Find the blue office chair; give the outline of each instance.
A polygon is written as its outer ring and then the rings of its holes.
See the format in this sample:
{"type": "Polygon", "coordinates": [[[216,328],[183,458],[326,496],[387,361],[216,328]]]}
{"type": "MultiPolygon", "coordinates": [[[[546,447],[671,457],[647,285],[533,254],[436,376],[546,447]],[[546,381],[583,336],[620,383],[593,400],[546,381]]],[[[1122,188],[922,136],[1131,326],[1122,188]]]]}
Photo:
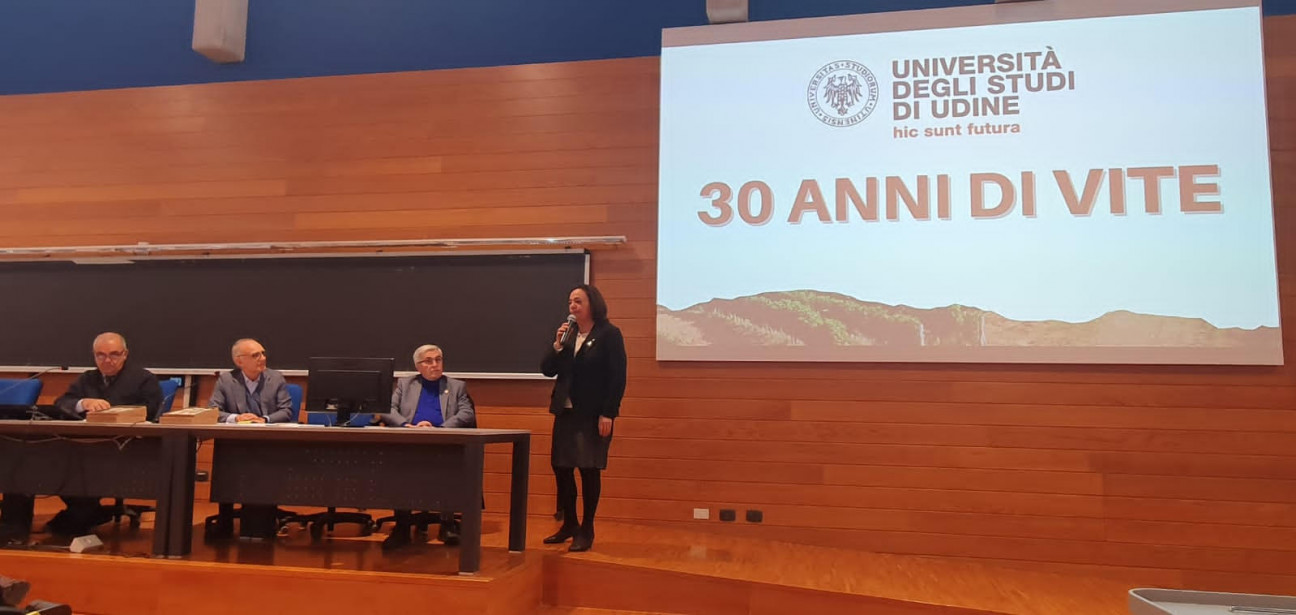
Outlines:
{"type": "MultiPolygon", "coordinates": [[[[123,498],[115,498],[114,503],[109,510],[115,524],[119,523],[123,517],[127,518],[132,529],[140,527],[140,520],[143,513],[156,511],[155,506],[126,504],[123,498]]],[[[157,415],[150,419],[155,422],[159,420],[162,415],[172,411],[176,394],[181,382],[181,378],[167,378],[158,381],[163,395],[157,415]]]]}
{"type": "Polygon", "coordinates": [[[0,405],[30,406],[36,404],[43,386],[42,380],[34,378],[28,379],[0,379],[0,405]]]}
{"type": "Polygon", "coordinates": [[[293,422],[298,421],[303,405],[303,391],[301,386],[297,384],[287,384],[286,389],[290,396],[291,403],[294,413],[293,422]]]}
{"type": "Polygon", "coordinates": [[[172,411],[174,405],[175,397],[180,385],[180,378],[167,378],[159,382],[163,395],[162,403],[159,409],[158,418],[162,415],[172,411]]]}
{"type": "MultiPolygon", "coordinates": [[[[307,412],[307,423],[311,425],[324,426],[333,426],[337,424],[336,415],[325,412],[307,412]]],[[[352,415],[346,423],[346,427],[362,427],[373,424],[375,419],[373,413],[358,413],[352,415]]]]}

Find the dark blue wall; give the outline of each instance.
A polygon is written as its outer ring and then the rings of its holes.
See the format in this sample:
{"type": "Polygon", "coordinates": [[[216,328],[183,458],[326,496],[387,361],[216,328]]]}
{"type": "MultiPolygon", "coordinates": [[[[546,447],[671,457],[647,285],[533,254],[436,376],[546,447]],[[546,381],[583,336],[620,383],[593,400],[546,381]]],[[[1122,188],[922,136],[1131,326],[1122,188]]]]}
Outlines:
{"type": "MultiPolygon", "coordinates": [[[[661,28],[706,24],[705,0],[250,0],[247,59],[243,64],[215,65],[191,50],[193,0],[0,0],[0,94],[45,92],[205,82],[499,65],[657,55],[661,28]]],[[[991,3],[987,0],[751,0],[751,20],[766,20],[991,3]]],[[[1265,0],[1265,14],[1296,14],[1296,0],[1265,0]]]]}

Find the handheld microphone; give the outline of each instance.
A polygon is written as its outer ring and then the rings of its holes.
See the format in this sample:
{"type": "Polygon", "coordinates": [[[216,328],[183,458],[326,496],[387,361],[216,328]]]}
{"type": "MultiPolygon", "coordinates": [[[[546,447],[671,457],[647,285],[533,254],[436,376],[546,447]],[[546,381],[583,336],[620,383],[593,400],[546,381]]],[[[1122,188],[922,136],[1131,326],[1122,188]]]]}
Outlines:
{"type": "Polygon", "coordinates": [[[575,316],[569,314],[566,321],[569,327],[565,333],[562,336],[560,340],[560,345],[566,346],[570,340],[574,338],[578,330],[576,324],[577,320],[575,316]]]}

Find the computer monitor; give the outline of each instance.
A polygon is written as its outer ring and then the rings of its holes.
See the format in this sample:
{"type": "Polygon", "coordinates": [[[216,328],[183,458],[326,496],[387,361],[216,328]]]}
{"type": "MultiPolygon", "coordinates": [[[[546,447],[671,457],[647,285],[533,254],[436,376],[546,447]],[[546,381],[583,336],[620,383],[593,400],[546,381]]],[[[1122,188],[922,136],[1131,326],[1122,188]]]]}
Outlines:
{"type": "Polygon", "coordinates": [[[337,415],[335,425],[349,425],[352,413],[386,413],[390,408],[394,371],[394,358],[311,357],[308,361],[308,383],[306,397],[306,412],[324,412],[337,415]]]}

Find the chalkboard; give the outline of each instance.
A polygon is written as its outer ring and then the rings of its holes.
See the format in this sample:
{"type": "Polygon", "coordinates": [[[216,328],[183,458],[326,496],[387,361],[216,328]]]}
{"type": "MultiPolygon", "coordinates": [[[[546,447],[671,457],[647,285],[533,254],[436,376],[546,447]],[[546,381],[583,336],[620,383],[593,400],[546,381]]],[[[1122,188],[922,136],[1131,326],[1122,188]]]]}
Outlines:
{"type": "Polygon", "coordinates": [[[536,374],[544,351],[567,314],[566,299],[569,289],[587,280],[587,252],[518,255],[467,255],[151,260],[114,264],[55,262],[0,264],[0,366],[93,366],[91,342],[100,331],[118,331],[127,338],[133,363],[151,368],[200,370],[232,367],[230,347],[237,338],[254,337],[266,346],[271,368],[304,370],[311,356],[395,357],[397,370],[413,370],[412,351],[423,343],[438,344],[445,352],[447,372],[502,374],[536,374]]]}

